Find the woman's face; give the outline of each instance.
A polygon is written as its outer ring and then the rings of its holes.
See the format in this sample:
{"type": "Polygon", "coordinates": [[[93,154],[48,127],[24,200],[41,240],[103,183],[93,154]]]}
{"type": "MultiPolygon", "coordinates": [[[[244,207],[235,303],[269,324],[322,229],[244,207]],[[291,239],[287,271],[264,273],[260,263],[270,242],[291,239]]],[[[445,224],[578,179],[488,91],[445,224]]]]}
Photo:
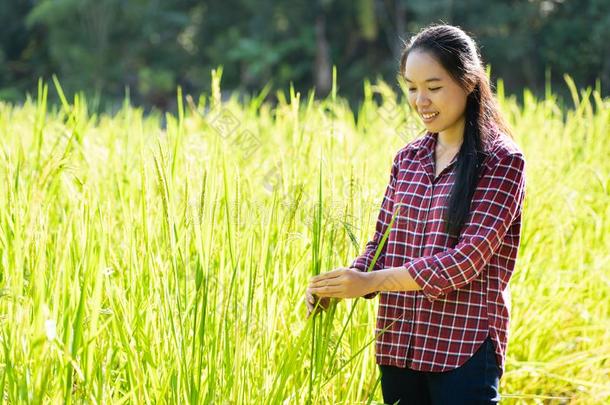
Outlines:
{"type": "Polygon", "coordinates": [[[463,136],[464,116],[468,93],[459,85],[430,53],[418,49],[410,52],[405,63],[405,78],[408,90],[408,98],[411,108],[418,113],[427,129],[431,132],[445,132],[452,135],[458,136],[457,130],[462,132],[458,135],[463,136]]]}

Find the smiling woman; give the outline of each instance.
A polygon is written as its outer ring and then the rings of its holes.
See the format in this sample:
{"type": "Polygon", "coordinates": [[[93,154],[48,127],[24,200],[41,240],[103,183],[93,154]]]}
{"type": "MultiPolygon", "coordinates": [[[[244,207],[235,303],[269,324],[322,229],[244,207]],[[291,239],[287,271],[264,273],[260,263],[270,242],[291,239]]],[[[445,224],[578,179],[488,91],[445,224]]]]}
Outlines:
{"type": "Polygon", "coordinates": [[[363,253],[346,268],[341,268],[313,277],[307,290],[308,305],[313,305],[316,297],[326,298],[380,297],[376,327],[376,359],[380,369],[382,390],[385,403],[449,404],[458,403],[494,403],[499,401],[499,381],[504,371],[510,311],[508,283],[514,269],[520,242],[521,215],[525,193],[525,158],[500,114],[474,40],[457,26],[435,25],[422,30],[406,44],[400,63],[400,72],[407,85],[409,105],[421,118],[427,129],[425,135],[410,142],[396,153],[372,240],[368,242],[363,253]]]}
{"type": "Polygon", "coordinates": [[[462,87],[459,82],[455,81],[450,75],[430,53],[420,50],[414,50],[405,62],[404,70],[405,74],[404,78],[408,85],[408,100],[413,110],[417,112],[428,129],[433,132],[442,132],[445,146],[459,148],[462,140],[464,127],[464,114],[468,95],[467,90],[462,87]]]}

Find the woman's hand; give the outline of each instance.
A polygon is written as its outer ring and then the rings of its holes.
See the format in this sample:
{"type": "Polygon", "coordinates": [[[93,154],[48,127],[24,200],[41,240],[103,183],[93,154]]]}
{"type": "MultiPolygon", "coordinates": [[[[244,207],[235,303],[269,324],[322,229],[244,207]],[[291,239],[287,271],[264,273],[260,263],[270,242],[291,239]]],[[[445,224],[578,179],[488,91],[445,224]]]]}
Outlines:
{"type": "Polygon", "coordinates": [[[370,282],[368,277],[369,273],[362,272],[352,268],[339,268],[334,270],[311,278],[308,290],[313,294],[319,297],[352,298],[360,297],[372,292],[370,282]]]}
{"type": "Polygon", "coordinates": [[[319,297],[311,292],[311,289],[308,287],[306,291],[307,316],[308,319],[311,316],[312,312],[315,314],[319,313],[328,309],[330,305],[331,298],[327,297],[319,297]],[[313,311],[315,307],[315,313],[313,311]]]}

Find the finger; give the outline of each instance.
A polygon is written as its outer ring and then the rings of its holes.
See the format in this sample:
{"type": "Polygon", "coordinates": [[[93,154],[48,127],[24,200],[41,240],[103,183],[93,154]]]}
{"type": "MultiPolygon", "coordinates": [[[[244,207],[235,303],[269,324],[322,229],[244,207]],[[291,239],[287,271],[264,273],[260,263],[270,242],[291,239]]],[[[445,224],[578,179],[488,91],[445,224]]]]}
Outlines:
{"type": "Polygon", "coordinates": [[[317,287],[312,290],[320,297],[331,297],[335,296],[332,294],[337,294],[341,292],[341,288],[338,286],[324,286],[320,287],[317,287]]]}
{"type": "MultiPolygon", "coordinates": [[[[327,286],[339,286],[343,284],[339,278],[332,278],[334,279],[330,279],[324,280],[310,284],[310,288],[313,288],[311,289],[327,286]]],[[[313,294],[313,289],[312,292],[313,294]]]]}
{"type": "Polygon", "coordinates": [[[315,281],[323,280],[326,279],[330,279],[338,277],[344,272],[344,269],[340,268],[342,269],[337,269],[332,271],[314,276],[310,279],[310,282],[315,281]]]}
{"type": "Polygon", "coordinates": [[[340,283],[340,280],[343,278],[342,275],[338,275],[338,276],[330,278],[321,279],[314,281],[310,282],[309,287],[310,288],[316,286],[334,284],[340,283]]]}
{"type": "Polygon", "coordinates": [[[311,304],[315,304],[315,303],[318,298],[311,292],[309,288],[308,289],[306,295],[306,301],[311,304]]]}
{"type": "Polygon", "coordinates": [[[344,273],[341,271],[334,271],[322,274],[315,276],[310,279],[310,283],[319,281],[324,280],[332,279],[340,276],[344,273]]]}
{"type": "Polygon", "coordinates": [[[319,307],[318,309],[311,308],[313,309],[308,309],[307,314],[307,318],[308,318],[313,315],[320,312],[320,311],[319,307]]]}

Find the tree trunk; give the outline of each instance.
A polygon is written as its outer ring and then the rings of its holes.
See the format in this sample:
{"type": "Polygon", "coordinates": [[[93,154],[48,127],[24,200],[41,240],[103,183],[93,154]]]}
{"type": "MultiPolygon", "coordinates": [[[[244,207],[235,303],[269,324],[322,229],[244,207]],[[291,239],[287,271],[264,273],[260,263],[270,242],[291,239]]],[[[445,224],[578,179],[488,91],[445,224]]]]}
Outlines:
{"type": "Polygon", "coordinates": [[[330,92],[332,84],[332,77],[329,45],[326,37],[325,28],[325,20],[324,15],[318,15],[315,28],[316,38],[316,51],[314,71],[314,82],[318,95],[323,96],[327,95],[330,92]]]}

